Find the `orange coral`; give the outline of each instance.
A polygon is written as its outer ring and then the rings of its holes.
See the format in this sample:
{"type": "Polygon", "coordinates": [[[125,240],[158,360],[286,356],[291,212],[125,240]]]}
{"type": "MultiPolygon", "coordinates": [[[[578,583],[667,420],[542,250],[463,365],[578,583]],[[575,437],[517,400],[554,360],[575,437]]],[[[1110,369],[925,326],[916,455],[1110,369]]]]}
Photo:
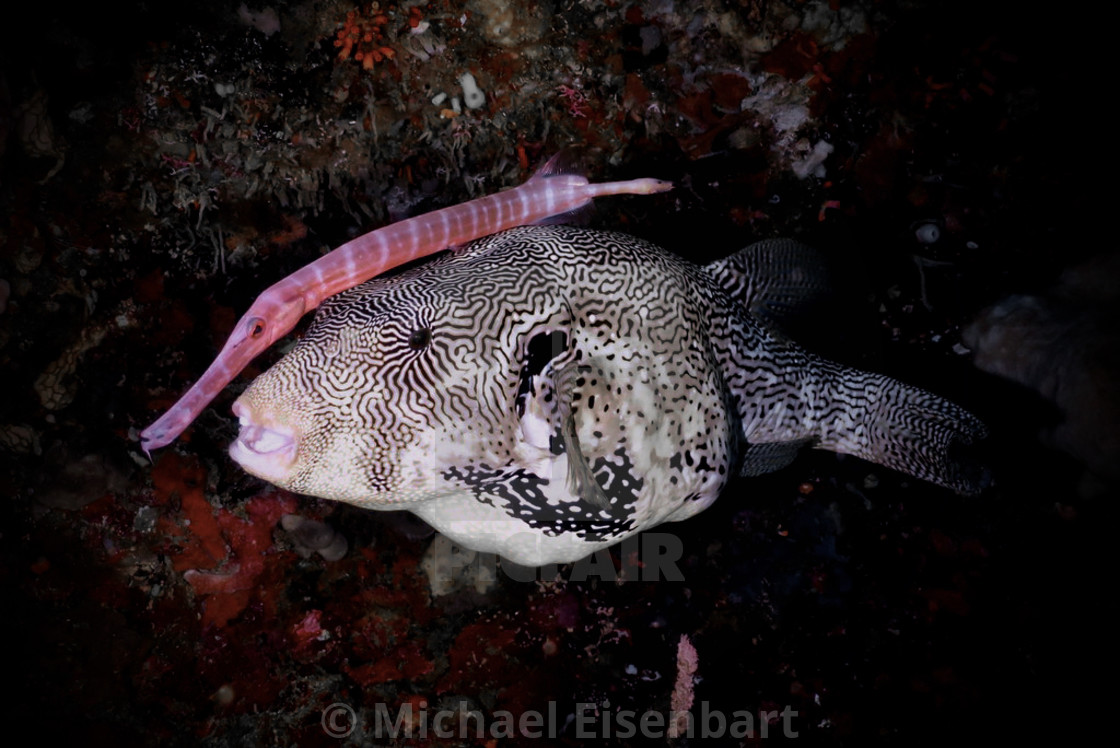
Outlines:
{"type": "Polygon", "coordinates": [[[177,498],[179,505],[178,512],[170,512],[160,519],[161,530],[169,540],[167,550],[174,569],[183,572],[184,578],[202,600],[202,624],[222,627],[245,610],[257,594],[258,580],[265,574],[269,555],[275,552],[271,534],[280,517],[296,510],[296,501],[292,496],[277,492],[251,498],[242,508],[244,519],[228,509],[213,507],[206,496],[206,470],[197,459],[181,457],[172,452],[164,455],[153,468],[154,504],[161,506],[173,506],[177,498]]]}
{"type": "Polygon", "coordinates": [[[337,32],[334,46],[340,48],[338,60],[345,60],[353,56],[354,60],[361,63],[364,69],[370,70],[375,63],[395,57],[395,51],[384,44],[384,28],[389,22],[389,18],[380,8],[380,4],[375,1],[366,12],[355,10],[348,12],[342,28],[337,32]]]}

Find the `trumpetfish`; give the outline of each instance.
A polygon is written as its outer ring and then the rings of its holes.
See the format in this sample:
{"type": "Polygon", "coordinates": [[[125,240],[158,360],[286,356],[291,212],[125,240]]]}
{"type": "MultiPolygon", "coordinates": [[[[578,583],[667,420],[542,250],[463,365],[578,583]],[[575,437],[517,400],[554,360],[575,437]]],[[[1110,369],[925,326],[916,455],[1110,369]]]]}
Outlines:
{"type": "Polygon", "coordinates": [[[254,358],[292,330],[304,314],[317,308],[324,300],[402,264],[518,226],[539,223],[576,211],[602,196],[625,194],[654,194],[672,189],[670,182],[649,178],[591,184],[585,176],[559,172],[559,155],[550,160],[528,181],[517,187],[393,223],[353,239],[266,289],[240,318],[216,359],[198,380],[177,402],[139,435],[146,454],[175,440],[214,398],[254,358]]]}

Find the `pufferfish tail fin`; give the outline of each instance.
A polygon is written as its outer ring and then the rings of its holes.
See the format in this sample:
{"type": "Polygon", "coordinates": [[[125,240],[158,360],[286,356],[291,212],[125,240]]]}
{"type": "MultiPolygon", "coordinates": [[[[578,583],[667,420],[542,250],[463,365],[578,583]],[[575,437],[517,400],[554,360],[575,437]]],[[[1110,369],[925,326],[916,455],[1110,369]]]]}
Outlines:
{"type": "Polygon", "coordinates": [[[853,455],[965,494],[977,494],[990,483],[990,474],[970,448],[987,436],[987,429],[980,419],[965,409],[942,397],[883,375],[861,371],[817,359],[823,371],[822,397],[815,416],[818,439],[816,448],[853,455]]]}

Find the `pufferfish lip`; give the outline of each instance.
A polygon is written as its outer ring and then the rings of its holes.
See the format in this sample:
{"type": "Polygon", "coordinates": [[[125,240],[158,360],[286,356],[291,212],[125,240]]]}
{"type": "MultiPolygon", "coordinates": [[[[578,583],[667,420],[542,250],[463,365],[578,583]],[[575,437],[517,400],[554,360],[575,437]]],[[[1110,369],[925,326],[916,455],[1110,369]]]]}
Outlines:
{"type": "Polygon", "coordinates": [[[267,480],[281,480],[288,472],[296,457],[298,442],[294,431],[279,424],[262,425],[254,420],[249,408],[238,401],[233,405],[233,412],[239,418],[240,430],[237,440],[230,445],[230,456],[249,472],[267,480]]]}

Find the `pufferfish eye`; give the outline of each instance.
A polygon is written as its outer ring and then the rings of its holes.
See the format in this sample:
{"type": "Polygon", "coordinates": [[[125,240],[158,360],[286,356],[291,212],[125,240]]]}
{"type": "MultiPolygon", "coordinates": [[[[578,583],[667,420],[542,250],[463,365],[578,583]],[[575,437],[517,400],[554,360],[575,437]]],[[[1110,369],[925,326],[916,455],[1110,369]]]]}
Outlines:
{"type": "Polygon", "coordinates": [[[420,328],[412,332],[408,340],[408,344],[411,349],[419,351],[427,346],[431,338],[431,333],[430,328],[420,328]]]}

